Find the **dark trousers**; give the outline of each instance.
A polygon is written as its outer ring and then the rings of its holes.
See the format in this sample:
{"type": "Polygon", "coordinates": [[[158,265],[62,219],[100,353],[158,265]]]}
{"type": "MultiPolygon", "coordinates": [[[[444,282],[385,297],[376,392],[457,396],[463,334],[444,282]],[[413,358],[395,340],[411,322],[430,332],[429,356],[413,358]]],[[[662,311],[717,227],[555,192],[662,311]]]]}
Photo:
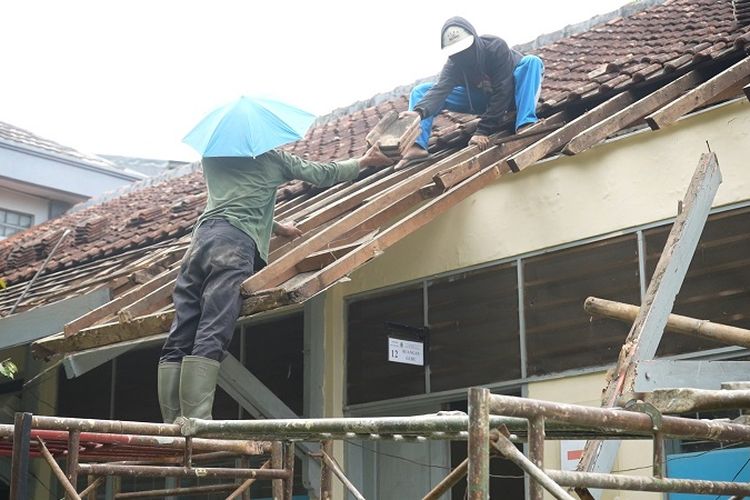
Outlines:
{"type": "Polygon", "coordinates": [[[256,254],[256,245],[252,238],[222,219],[209,219],[200,225],[193,236],[193,241],[186,257],[182,263],[173,294],[175,316],[159,362],[180,362],[185,355],[201,356],[218,361],[223,360],[232,337],[241,306],[240,284],[253,273],[256,254]]]}

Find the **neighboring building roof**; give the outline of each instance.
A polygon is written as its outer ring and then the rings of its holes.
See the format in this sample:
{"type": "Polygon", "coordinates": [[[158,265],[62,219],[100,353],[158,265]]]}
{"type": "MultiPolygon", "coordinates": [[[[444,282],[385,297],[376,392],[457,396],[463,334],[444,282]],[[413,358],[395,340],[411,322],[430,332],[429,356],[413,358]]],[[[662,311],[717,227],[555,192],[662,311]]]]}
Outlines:
{"type": "MultiPolygon", "coordinates": [[[[394,195],[385,189],[407,179],[417,190],[407,198],[394,198],[393,213],[403,214],[404,202],[415,203],[426,198],[445,208],[511,168],[523,168],[567,145],[574,138],[633,103],[647,97],[664,105],[674,101],[678,94],[667,94],[654,98],[650,95],[664,86],[674,93],[674,81],[683,86],[689,78],[693,88],[703,81],[688,70],[699,67],[713,75],[723,71],[745,56],[745,47],[750,44],[749,28],[735,26],[730,1],[672,0],[627,18],[610,21],[606,24],[556,42],[538,51],[547,64],[540,113],[548,119],[523,137],[510,136],[503,145],[500,166],[477,181],[473,176],[488,156],[463,147],[476,122],[475,116],[447,113],[439,115],[431,142],[435,156],[425,165],[401,171],[380,171],[356,182],[319,190],[297,181],[279,189],[276,214],[302,223],[310,233],[330,222],[363,216],[361,210],[394,195]],[[447,175],[425,188],[434,178],[424,173],[433,171],[447,175]],[[325,209],[334,206],[344,210],[331,219],[325,209]],[[461,160],[444,160],[449,153],[455,152],[461,160]],[[463,187],[458,197],[455,186],[463,187]]],[[[198,172],[174,179],[170,179],[76,212],[0,242],[0,273],[13,285],[0,300],[0,311],[19,292],[21,282],[29,279],[39,267],[52,237],[66,227],[75,228],[77,238],[70,238],[49,262],[50,281],[58,279],[67,268],[79,269],[113,256],[159,244],[167,244],[188,233],[205,203],[204,183],[198,172]]],[[[314,160],[330,160],[359,155],[365,151],[365,136],[387,112],[407,109],[407,96],[400,96],[375,106],[335,118],[312,129],[305,139],[286,148],[296,154],[314,160]]],[[[394,242],[389,239],[362,248],[371,253],[343,252],[355,267],[394,242]]],[[[305,293],[324,286],[335,275],[331,272],[303,290],[291,285],[285,300],[297,301],[306,299],[305,293]]],[[[349,235],[349,244],[360,241],[386,211],[387,205],[357,227],[364,234],[349,235]]],[[[277,241],[276,260],[257,276],[276,272],[278,261],[293,260],[292,250],[277,241]]],[[[604,134],[585,137],[593,144],[632,124],[622,122],[604,134]]],[[[26,307],[49,300],[40,291],[26,307]]],[[[295,260],[297,274],[314,268],[295,260]]],[[[388,238],[397,238],[409,233],[386,230],[388,238]]],[[[327,262],[338,254],[332,250],[319,262],[327,262]]],[[[277,276],[286,277],[290,270],[285,270],[277,276]]],[[[435,209],[433,217],[446,208],[435,209]]],[[[643,119],[643,115],[634,116],[633,121],[643,119]]],[[[693,109],[684,107],[682,114],[693,109]]]]}
{"type": "Polygon", "coordinates": [[[114,172],[120,175],[127,175],[134,179],[143,178],[141,174],[132,171],[128,171],[101,157],[84,153],[73,148],[39,136],[25,129],[0,121],[0,147],[9,147],[23,150],[31,154],[39,154],[73,162],[79,164],[114,172]]]}
{"type": "Polygon", "coordinates": [[[167,160],[133,157],[128,156],[100,154],[99,156],[104,159],[119,167],[142,173],[148,176],[154,176],[162,174],[166,171],[173,170],[186,165],[190,162],[185,161],[167,160]]]}

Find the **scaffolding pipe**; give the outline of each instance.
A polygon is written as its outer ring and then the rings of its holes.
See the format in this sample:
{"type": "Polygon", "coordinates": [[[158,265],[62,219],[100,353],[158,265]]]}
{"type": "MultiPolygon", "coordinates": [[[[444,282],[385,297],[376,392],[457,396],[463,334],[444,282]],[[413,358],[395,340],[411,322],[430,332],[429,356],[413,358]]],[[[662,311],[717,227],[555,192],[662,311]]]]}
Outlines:
{"type": "Polygon", "coordinates": [[[94,419],[86,419],[33,415],[32,420],[32,428],[67,431],[96,432],[114,434],[130,434],[154,436],[170,436],[181,437],[181,425],[145,422],[125,421],[94,419]]]}
{"type": "Polygon", "coordinates": [[[94,498],[92,499],[95,500],[96,494],[96,489],[105,481],[106,477],[98,477],[92,481],[90,475],[88,486],[78,495],[83,499],[90,495],[94,498]]]}
{"type": "MultiPolygon", "coordinates": [[[[490,395],[490,408],[492,413],[527,418],[542,416],[549,420],[562,421],[577,425],[603,429],[615,428],[646,433],[653,435],[653,424],[650,416],[644,413],[619,409],[592,407],[527,399],[500,395],[490,395]]],[[[731,442],[740,441],[750,441],[750,426],[725,422],[699,420],[669,416],[662,416],[661,431],[664,437],[702,439],[731,442]]]]}
{"type": "MultiPolygon", "coordinates": [[[[208,439],[198,438],[193,439],[194,449],[203,451],[222,450],[235,450],[237,454],[257,455],[270,452],[270,442],[282,438],[298,441],[321,441],[333,439],[391,440],[407,442],[411,440],[468,440],[468,416],[438,416],[358,418],[345,418],[202,421],[195,419],[184,419],[181,425],[141,422],[37,416],[33,416],[33,435],[44,432],[66,432],[80,429],[82,438],[91,437],[94,442],[100,438],[115,443],[149,446],[160,446],[164,443],[175,448],[184,449],[183,433],[193,436],[195,432],[208,439]],[[260,442],[263,447],[257,451],[253,448],[260,442]],[[172,437],[175,441],[166,441],[165,437],[172,437]]],[[[551,422],[545,427],[551,439],[640,439],[651,435],[645,432],[628,432],[612,429],[605,433],[593,431],[589,429],[551,422]]],[[[527,419],[490,415],[490,425],[495,428],[504,425],[521,438],[526,435],[527,419]]],[[[0,423],[0,438],[13,438],[14,425],[0,423]]]]}
{"type": "Polygon", "coordinates": [[[56,477],[66,492],[66,498],[69,498],[73,500],[81,500],[74,486],[70,482],[64,472],[47,448],[43,440],[38,438],[38,442],[43,456],[47,462],[56,477]]]}
{"type": "Polygon", "coordinates": [[[117,499],[150,498],[160,498],[179,495],[188,496],[224,492],[234,490],[237,485],[233,483],[228,484],[208,485],[166,489],[116,493],[113,498],[117,499]]]}
{"type": "Polygon", "coordinates": [[[365,500],[365,498],[356,488],[346,476],[340,468],[335,460],[322,451],[321,452],[321,457],[325,464],[342,483],[353,496],[358,500],[365,500]]]}
{"type": "Polygon", "coordinates": [[[468,500],[489,500],[489,450],[490,446],[489,401],[489,390],[482,388],[470,388],[468,404],[469,418],[468,465],[468,477],[467,496],[468,500]]]}
{"type": "MultiPolygon", "coordinates": [[[[461,437],[461,432],[466,433],[469,422],[468,416],[439,416],[400,417],[344,418],[296,419],[242,420],[212,420],[190,419],[182,424],[183,434],[213,438],[230,437],[236,438],[265,439],[282,436],[286,439],[297,440],[325,440],[337,436],[367,439],[384,439],[400,436],[423,436],[433,439],[453,440],[461,437]]],[[[489,424],[495,427],[506,424],[514,428],[525,430],[527,424],[524,419],[501,417],[492,417],[489,424]]]]}
{"type": "Polygon", "coordinates": [[[141,477],[176,477],[193,478],[197,477],[234,478],[284,479],[289,478],[289,472],[283,469],[246,469],[213,467],[209,468],[196,467],[192,468],[165,466],[141,466],[106,464],[79,464],[79,471],[88,474],[106,476],[116,476],[123,475],[141,477]]]}
{"type": "Polygon", "coordinates": [[[750,495],[750,483],[712,481],[645,477],[598,473],[551,470],[545,470],[546,474],[561,486],[595,488],[618,490],[678,493],[689,493],[713,495],[750,495]]]}
{"type": "Polygon", "coordinates": [[[465,459],[457,466],[430,491],[423,498],[423,500],[439,500],[442,495],[446,493],[451,489],[462,479],[466,476],[468,469],[468,459],[465,459]]]}
{"type": "MultiPolygon", "coordinates": [[[[750,347],[750,330],[722,324],[714,323],[707,320],[701,320],[674,314],[669,314],[665,330],[677,333],[699,337],[725,344],[746,347],[750,347]]],[[[634,322],[640,308],[634,305],[589,296],[584,302],[584,310],[591,315],[604,317],[621,321],[630,324],[634,322]]]]}
{"type": "Polygon", "coordinates": [[[295,446],[293,442],[286,442],[284,445],[284,469],[289,473],[287,478],[284,481],[283,496],[283,500],[292,500],[294,485],[294,470],[295,446]]]}
{"type": "MultiPolygon", "coordinates": [[[[229,495],[225,500],[234,500],[238,498],[244,494],[257,479],[255,478],[251,478],[246,480],[229,495]]],[[[271,461],[266,461],[260,468],[261,470],[268,469],[271,465],[271,461]]]]}
{"type": "MultiPolygon", "coordinates": [[[[320,495],[320,500],[331,500],[332,496],[332,470],[323,462],[321,466],[320,495]]],[[[321,451],[329,455],[330,456],[333,452],[333,442],[330,440],[326,440],[321,443],[321,451]]]]}
{"type": "MultiPolygon", "coordinates": [[[[528,438],[528,450],[529,460],[540,470],[544,468],[544,454],[545,432],[545,421],[543,416],[538,416],[529,419],[528,438]]],[[[542,485],[536,481],[531,481],[529,485],[529,500],[543,500],[544,492],[542,485]]]]}
{"type": "Polygon", "coordinates": [[[537,482],[558,500],[575,500],[575,498],[569,494],[558,484],[533,463],[521,452],[516,447],[505,435],[497,432],[497,439],[489,443],[503,455],[523,470],[530,476],[532,480],[537,482]]]}

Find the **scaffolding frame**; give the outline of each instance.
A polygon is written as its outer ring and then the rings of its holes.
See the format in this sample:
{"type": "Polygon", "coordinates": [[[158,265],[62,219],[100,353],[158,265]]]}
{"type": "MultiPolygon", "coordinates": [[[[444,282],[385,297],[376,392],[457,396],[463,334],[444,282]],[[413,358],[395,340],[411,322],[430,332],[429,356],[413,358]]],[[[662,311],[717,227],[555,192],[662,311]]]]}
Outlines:
{"type": "Polygon", "coordinates": [[[575,499],[565,488],[594,488],[622,490],[750,496],[750,483],[665,478],[664,438],[703,439],[718,442],[750,442],[750,425],[736,422],[701,420],[663,415],[647,403],[628,409],[589,407],[493,394],[486,388],[470,388],[468,394],[468,415],[427,415],[400,417],[242,420],[180,419],[174,424],[36,416],[29,413],[17,413],[14,425],[0,426],[0,439],[12,439],[11,498],[27,498],[29,460],[43,457],[66,492],[66,499],[93,499],[97,488],[110,476],[131,477],[222,478],[235,482],[132,492],[114,492],[115,499],[145,498],[227,492],[227,499],[247,499],[249,487],[257,480],[271,480],[274,499],[291,500],[293,491],[295,443],[303,441],[321,444],[321,451],[309,455],[321,461],[321,499],[332,499],[332,477],[336,477],[357,500],[365,498],[348,478],[332,454],[333,441],[349,439],[424,442],[431,440],[468,441],[468,457],[422,498],[437,500],[468,474],[468,499],[485,500],[489,498],[489,459],[494,453],[512,461],[530,477],[530,499],[540,500],[545,490],[558,499],[575,499]],[[642,476],[554,470],[544,467],[544,444],[547,439],[651,439],[654,444],[652,476],[642,476]],[[145,460],[118,460],[110,455],[87,456],[80,439],[89,442],[122,443],[151,452],[145,460]],[[238,458],[240,467],[209,467],[205,462],[228,458],[238,458]],[[247,460],[249,455],[271,454],[260,468],[249,468],[247,460]],[[88,486],[77,492],[78,476],[88,476],[88,486]],[[516,448],[516,443],[528,443],[528,457],[516,448]],[[64,439],[65,446],[49,447],[48,441],[64,439]],[[49,448],[66,461],[64,471],[49,448]]]}

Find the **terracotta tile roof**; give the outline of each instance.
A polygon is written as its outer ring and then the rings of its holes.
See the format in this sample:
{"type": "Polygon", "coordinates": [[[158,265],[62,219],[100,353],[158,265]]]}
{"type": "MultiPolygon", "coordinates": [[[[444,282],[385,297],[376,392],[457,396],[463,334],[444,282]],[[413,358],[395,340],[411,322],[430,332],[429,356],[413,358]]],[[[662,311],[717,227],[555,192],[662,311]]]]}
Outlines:
{"type": "MultiPolygon", "coordinates": [[[[559,107],[628,87],[730,52],[738,53],[750,44],[750,28],[735,25],[731,0],[673,0],[626,18],[614,20],[583,33],[568,37],[538,50],[546,65],[546,74],[543,86],[544,114],[549,115],[559,107]]],[[[184,176],[167,180],[47,222],[0,242],[0,275],[12,284],[28,280],[41,265],[43,252],[28,253],[25,248],[37,246],[50,234],[65,228],[74,228],[77,236],[64,242],[49,264],[50,272],[74,266],[188,233],[205,203],[204,184],[200,171],[184,176]],[[106,227],[93,227],[92,219],[101,226],[101,218],[106,219],[106,227]]],[[[365,136],[389,110],[401,111],[407,109],[407,96],[401,96],[372,107],[333,119],[310,130],[306,138],[288,147],[291,152],[312,160],[331,160],[360,155],[365,149],[365,136]]],[[[476,117],[444,112],[436,120],[432,142],[439,148],[476,117]]],[[[294,197],[310,197],[312,192],[305,183],[293,183],[279,189],[280,204],[294,197]]]]}
{"type": "Polygon", "coordinates": [[[715,58],[750,44],[750,28],[736,26],[731,0],[671,0],[626,18],[615,19],[603,25],[569,37],[535,51],[545,62],[546,69],[541,98],[545,105],[550,107],[605,91],[625,89],[646,79],[659,76],[710,58],[715,58]]]}

